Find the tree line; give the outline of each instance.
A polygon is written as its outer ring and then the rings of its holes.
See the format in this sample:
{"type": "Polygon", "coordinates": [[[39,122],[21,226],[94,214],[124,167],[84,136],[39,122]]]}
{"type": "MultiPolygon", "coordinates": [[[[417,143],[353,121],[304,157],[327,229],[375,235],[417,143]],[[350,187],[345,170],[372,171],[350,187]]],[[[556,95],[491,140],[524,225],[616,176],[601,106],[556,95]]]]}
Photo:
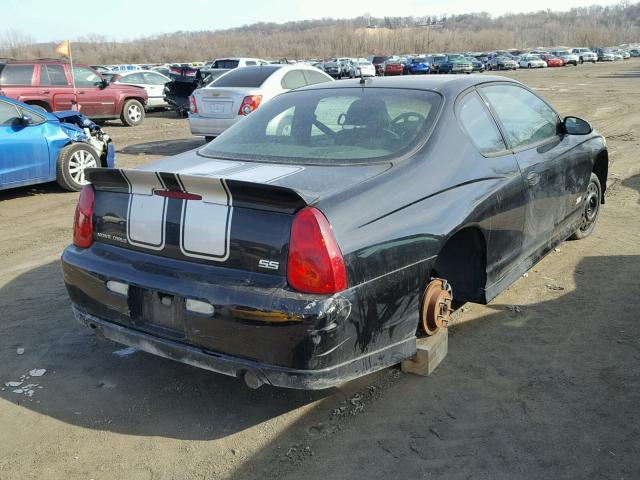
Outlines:
{"type": "MultiPolygon", "coordinates": [[[[271,59],[284,58],[295,59],[312,58],[323,59],[335,56],[366,56],[376,54],[392,54],[461,51],[489,51],[497,49],[561,46],[610,46],[640,42],[640,3],[624,1],[616,5],[581,7],[562,12],[548,10],[517,14],[509,14],[493,17],[486,12],[447,16],[375,17],[367,15],[349,19],[326,18],[282,23],[258,23],[225,30],[209,31],[182,31],[126,41],[116,41],[97,34],[81,38],[73,43],[74,61],[96,64],[176,62],[200,60],[204,61],[223,56],[244,56],[271,59]]],[[[21,59],[57,57],[54,53],[55,42],[38,44],[27,34],[12,29],[0,36],[0,56],[21,59]]]]}

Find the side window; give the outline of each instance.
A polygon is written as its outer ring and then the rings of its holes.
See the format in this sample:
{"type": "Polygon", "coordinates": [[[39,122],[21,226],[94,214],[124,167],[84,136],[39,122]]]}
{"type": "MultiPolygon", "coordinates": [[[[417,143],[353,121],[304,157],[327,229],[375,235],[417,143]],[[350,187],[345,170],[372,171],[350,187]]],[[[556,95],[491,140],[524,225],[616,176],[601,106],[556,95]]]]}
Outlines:
{"type": "Polygon", "coordinates": [[[142,84],[146,83],[144,78],[142,74],[140,73],[135,73],[133,74],[127,75],[120,79],[119,81],[120,83],[133,84],[142,84]]]}
{"type": "Polygon", "coordinates": [[[42,64],[40,67],[40,86],[69,86],[69,83],[65,74],[64,68],[62,65],[52,64],[42,64]]]}
{"type": "Polygon", "coordinates": [[[34,68],[34,64],[5,64],[1,71],[0,82],[1,85],[12,85],[31,86],[34,68]]]}
{"type": "Polygon", "coordinates": [[[169,81],[160,75],[148,72],[143,74],[144,79],[146,84],[155,85],[163,85],[169,81]]]}
{"type": "Polygon", "coordinates": [[[255,61],[249,60],[245,62],[245,66],[255,66],[257,63],[255,61]]]}
{"type": "Polygon", "coordinates": [[[534,94],[523,88],[511,85],[493,85],[482,87],[482,91],[494,109],[504,127],[506,136],[511,148],[517,148],[536,144],[553,137],[557,135],[560,119],[553,109],[534,94]]]}
{"type": "Polygon", "coordinates": [[[301,87],[307,85],[306,80],[302,71],[300,70],[293,70],[287,73],[286,73],[281,82],[282,87],[286,89],[293,89],[301,87]]]}
{"type": "Polygon", "coordinates": [[[14,105],[4,102],[0,102],[0,125],[7,126],[13,125],[17,121],[19,117],[18,111],[14,105]]]}
{"type": "Polygon", "coordinates": [[[309,70],[304,70],[304,74],[307,80],[307,84],[311,85],[312,84],[316,84],[331,81],[331,79],[321,72],[317,71],[309,70]]]}
{"type": "Polygon", "coordinates": [[[102,81],[101,77],[93,71],[85,67],[81,67],[73,66],[73,72],[75,83],[77,87],[96,87],[100,85],[102,81]]]}
{"type": "Polygon", "coordinates": [[[488,112],[481,99],[475,91],[464,96],[458,105],[458,110],[457,114],[459,122],[479,151],[484,154],[489,154],[499,152],[507,149],[493,118],[488,112]]]}

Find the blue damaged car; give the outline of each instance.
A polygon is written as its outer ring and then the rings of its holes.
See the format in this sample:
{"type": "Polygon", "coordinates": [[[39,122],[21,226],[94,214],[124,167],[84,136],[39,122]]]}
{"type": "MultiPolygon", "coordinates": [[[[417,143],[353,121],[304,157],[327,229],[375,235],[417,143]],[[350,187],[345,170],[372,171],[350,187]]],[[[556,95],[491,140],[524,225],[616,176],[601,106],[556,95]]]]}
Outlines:
{"type": "Polygon", "coordinates": [[[4,97],[0,97],[0,190],[56,180],[62,188],[73,191],[79,191],[87,182],[84,169],[94,167],[115,167],[115,150],[110,138],[100,127],[77,111],[69,111],[49,113],[35,107],[4,97]]]}

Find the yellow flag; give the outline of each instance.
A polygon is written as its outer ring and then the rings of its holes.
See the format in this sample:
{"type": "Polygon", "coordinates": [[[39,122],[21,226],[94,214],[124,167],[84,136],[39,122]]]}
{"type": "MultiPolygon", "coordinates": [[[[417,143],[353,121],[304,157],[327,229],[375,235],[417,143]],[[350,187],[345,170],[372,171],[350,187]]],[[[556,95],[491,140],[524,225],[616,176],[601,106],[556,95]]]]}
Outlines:
{"type": "Polygon", "coordinates": [[[70,40],[66,40],[61,43],[55,48],[55,52],[68,57],[71,55],[70,40]]]}

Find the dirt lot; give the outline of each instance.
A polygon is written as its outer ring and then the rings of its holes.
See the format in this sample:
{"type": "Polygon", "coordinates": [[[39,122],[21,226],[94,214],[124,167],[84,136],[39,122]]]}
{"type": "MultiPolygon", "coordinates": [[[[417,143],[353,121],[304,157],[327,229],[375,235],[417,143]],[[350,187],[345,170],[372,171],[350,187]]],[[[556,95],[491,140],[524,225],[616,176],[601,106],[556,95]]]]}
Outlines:
{"type": "MultiPolygon", "coordinates": [[[[422,379],[390,369],[333,390],[311,393],[264,388],[252,392],[238,381],[140,353],[121,352],[122,347],[98,338],[74,321],[61,278],[59,256],[69,239],[76,196],[49,185],[0,193],[0,448],[0,479],[88,479],[347,478],[555,478],[597,478],[628,479],[640,477],[640,321],[640,166],[637,153],[640,146],[640,61],[631,61],[536,71],[520,71],[509,75],[530,85],[564,113],[586,117],[607,137],[611,161],[607,201],[595,232],[588,240],[564,243],[488,306],[467,305],[450,331],[449,355],[432,377],[422,379]],[[4,382],[19,381],[26,374],[32,395],[14,393],[4,382]],[[47,369],[43,376],[30,376],[31,369],[47,369]]],[[[106,127],[117,145],[119,165],[127,168],[198,146],[203,142],[190,136],[187,121],[168,114],[152,114],[139,128],[124,128],[114,121],[106,127]]]]}

